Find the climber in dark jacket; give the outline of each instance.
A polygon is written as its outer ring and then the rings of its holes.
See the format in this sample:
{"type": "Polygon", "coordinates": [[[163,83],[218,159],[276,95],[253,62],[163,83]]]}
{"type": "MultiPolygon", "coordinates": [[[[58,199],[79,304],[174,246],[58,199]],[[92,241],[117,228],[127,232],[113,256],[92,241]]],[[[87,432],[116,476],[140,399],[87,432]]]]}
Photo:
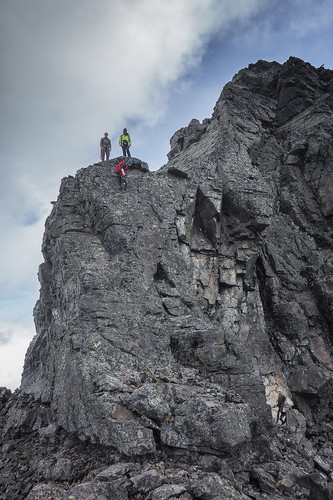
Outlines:
{"type": "Polygon", "coordinates": [[[120,188],[124,192],[127,188],[127,181],[126,177],[128,170],[128,166],[132,166],[133,165],[133,161],[134,160],[130,159],[126,161],[125,160],[121,161],[115,168],[115,172],[118,176],[119,174],[120,188]]]}
{"type": "Polygon", "coordinates": [[[104,156],[106,160],[110,160],[109,159],[111,148],[111,142],[109,138],[108,137],[108,132],[105,132],[104,135],[105,136],[101,138],[100,143],[101,153],[101,157],[102,163],[104,160],[104,156]]]}

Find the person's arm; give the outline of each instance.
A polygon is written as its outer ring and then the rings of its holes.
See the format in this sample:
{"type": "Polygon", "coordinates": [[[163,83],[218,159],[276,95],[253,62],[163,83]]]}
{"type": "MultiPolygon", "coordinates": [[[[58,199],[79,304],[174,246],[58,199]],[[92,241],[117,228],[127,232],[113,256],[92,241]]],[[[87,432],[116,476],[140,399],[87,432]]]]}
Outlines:
{"type": "Polygon", "coordinates": [[[119,139],[119,145],[121,145],[122,139],[122,134],[119,139]]]}
{"type": "Polygon", "coordinates": [[[129,134],[128,133],[128,137],[129,141],[128,139],[129,146],[131,146],[131,139],[129,134]]]}

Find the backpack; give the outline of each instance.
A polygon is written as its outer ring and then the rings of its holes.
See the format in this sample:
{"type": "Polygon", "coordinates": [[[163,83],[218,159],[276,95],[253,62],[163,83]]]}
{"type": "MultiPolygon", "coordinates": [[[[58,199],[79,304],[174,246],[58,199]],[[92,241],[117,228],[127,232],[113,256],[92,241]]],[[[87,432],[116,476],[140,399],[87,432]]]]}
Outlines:
{"type": "Polygon", "coordinates": [[[118,176],[120,173],[121,169],[124,165],[126,163],[124,160],[122,161],[118,164],[117,165],[115,168],[115,172],[118,176]]]}

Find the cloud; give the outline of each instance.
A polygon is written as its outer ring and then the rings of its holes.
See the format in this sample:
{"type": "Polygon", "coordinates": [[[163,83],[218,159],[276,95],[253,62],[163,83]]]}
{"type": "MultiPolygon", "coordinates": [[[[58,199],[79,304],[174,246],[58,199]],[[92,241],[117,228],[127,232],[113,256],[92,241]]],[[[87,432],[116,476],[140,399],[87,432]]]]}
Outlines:
{"type": "Polygon", "coordinates": [[[331,29],[333,18],[332,4],[330,0],[318,0],[314,2],[313,0],[296,0],[294,5],[291,5],[291,9],[295,12],[295,14],[290,21],[290,29],[295,33],[296,37],[301,38],[312,36],[315,34],[317,37],[318,30],[322,32],[326,29],[331,29]]]}
{"type": "MultiPolygon", "coordinates": [[[[261,39],[262,47],[262,51],[268,50],[278,55],[281,51],[281,47],[287,46],[289,51],[289,55],[296,55],[297,52],[301,52],[306,61],[310,56],[312,48],[318,46],[323,42],[323,46],[327,45],[327,38],[323,36],[325,30],[331,33],[333,21],[333,13],[331,0],[286,0],[282,2],[279,0],[271,0],[268,5],[263,4],[260,9],[257,9],[254,21],[249,26],[247,23],[245,31],[240,38],[238,33],[234,31],[235,41],[243,44],[246,50],[248,44],[254,43],[259,44],[261,39]],[[307,57],[303,54],[308,54],[307,57]]],[[[279,59],[276,55],[274,59],[279,59]]]]}
{"type": "Polygon", "coordinates": [[[13,391],[20,386],[21,375],[23,368],[25,353],[34,334],[33,328],[28,328],[16,323],[12,323],[0,322],[0,386],[9,388],[13,391]]]}
{"type": "Polygon", "coordinates": [[[2,241],[0,251],[0,297],[6,295],[12,294],[15,290],[19,291],[26,288],[30,288],[32,283],[35,288],[37,285],[37,272],[38,266],[42,259],[42,256],[40,251],[43,231],[43,219],[39,219],[35,222],[36,213],[25,212],[22,216],[26,218],[22,224],[16,222],[3,216],[0,217],[0,225],[6,230],[6,234],[2,241]],[[29,219],[30,215],[34,222],[33,224],[29,219]]]}
{"type": "Polygon", "coordinates": [[[14,186],[8,181],[1,187],[0,218],[0,225],[3,237],[0,248],[0,298],[7,295],[13,294],[16,290],[20,292],[25,289],[37,286],[37,269],[42,259],[41,250],[42,237],[44,229],[44,221],[51,208],[51,204],[44,200],[46,188],[42,190],[27,173],[23,172],[15,180],[14,186]]]}
{"type": "MultiPolygon", "coordinates": [[[[123,129],[123,121],[132,120],[151,125],[157,123],[165,113],[170,86],[199,65],[210,37],[218,31],[228,30],[231,22],[252,15],[263,2],[244,0],[225,1],[217,0],[168,0],[148,0],[121,2],[106,0],[58,1],[56,5],[49,0],[12,0],[3,19],[1,29],[4,46],[2,94],[4,98],[6,117],[5,134],[9,152],[13,155],[15,149],[36,160],[29,168],[41,175],[52,170],[54,162],[50,161],[50,155],[58,159],[58,168],[70,158],[80,158],[83,145],[98,141],[98,135],[108,128],[115,134],[123,129]]],[[[14,170],[22,168],[18,164],[14,170]]]]}

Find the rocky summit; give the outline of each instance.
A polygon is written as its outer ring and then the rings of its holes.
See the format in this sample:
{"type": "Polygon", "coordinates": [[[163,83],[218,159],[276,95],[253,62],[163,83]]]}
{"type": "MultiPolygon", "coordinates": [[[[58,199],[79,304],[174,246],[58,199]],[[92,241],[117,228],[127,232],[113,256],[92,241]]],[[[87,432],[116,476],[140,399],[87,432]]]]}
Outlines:
{"type": "Polygon", "coordinates": [[[332,351],[333,309],[333,71],[292,58],[283,63],[259,61],[240,71],[222,91],[210,119],[192,121],[173,135],[167,163],[152,173],[143,159],[135,158],[128,175],[128,190],[122,192],[114,168],[121,158],[91,165],[62,180],[59,195],[47,220],[42,246],[44,261],[39,268],[40,296],[34,311],[36,334],[27,352],[20,389],[13,393],[2,387],[0,394],[0,425],[2,436],[0,468],[0,496],[6,500],[86,499],[111,500],[277,500],[288,499],[329,500],[333,498],[333,360],[332,351]]]}

